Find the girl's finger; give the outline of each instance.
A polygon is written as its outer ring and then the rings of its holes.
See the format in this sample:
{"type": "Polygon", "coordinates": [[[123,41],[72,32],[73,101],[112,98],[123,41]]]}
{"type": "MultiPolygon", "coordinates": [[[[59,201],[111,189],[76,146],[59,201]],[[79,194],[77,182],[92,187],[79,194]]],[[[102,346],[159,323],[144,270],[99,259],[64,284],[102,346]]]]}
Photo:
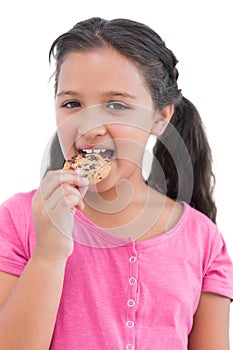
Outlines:
{"type": "Polygon", "coordinates": [[[64,184],[62,185],[54,191],[48,199],[44,200],[44,204],[45,208],[47,211],[48,212],[55,209],[57,207],[58,203],[62,202],[66,203],[66,206],[68,206],[68,202],[67,198],[70,196],[74,196],[76,199],[76,205],[79,201],[81,202],[83,201],[82,198],[81,194],[79,190],[73,186],[68,184],[64,184]]]}
{"type": "Polygon", "coordinates": [[[56,189],[62,185],[62,184],[67,183],[76,187],[83,186],[87,186],[89,182],[88,181],[87,179],[82,177],[72,170],[57,170],[59,171],[54,171],[48,172],[46,176],[43,180],[40,187],[41,194],[44,200],[48,199],[56,189]]]}

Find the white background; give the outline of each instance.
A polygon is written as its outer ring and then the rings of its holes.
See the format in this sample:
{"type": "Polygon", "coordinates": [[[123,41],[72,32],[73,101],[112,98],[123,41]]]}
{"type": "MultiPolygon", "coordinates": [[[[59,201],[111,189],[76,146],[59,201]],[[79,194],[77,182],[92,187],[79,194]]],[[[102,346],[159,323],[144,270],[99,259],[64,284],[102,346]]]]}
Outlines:
{"type": "MultiPolygon", "coordinates": [[[[179,85],[184,95],[196,105],[203,118],[213,152],[217,183],[215,195],[218,207],[218,224],[228,245],[228,251],[233,259],[232,217],[232,153],[233,149],[232,120],[233,42],[232,38],[233,26],[231,1],[196,1],[178,0],[142,1],[137,3],[133,1],[70,1],[16,1],[4,1],[0,7],[0,109],[1,113],[0,140],[1,179],[0,184],[0,203],[16,192],[28,191],[39,186],[41,160],[47,143],[55,129],[55,122],[53,106],[53,85],[48,81],[53,71],[48,62],[48,54],[51,43],[56,37],[69,29],[78,21],[94,16],[98,16],[108,19],[123,17],[140,21],[152,27],[165,41],[168,47],[173,50],[179,61],[178,68],[180,73],[179,85]]],[[[233,334],[233,324],[230,330],[233,334]]]]}

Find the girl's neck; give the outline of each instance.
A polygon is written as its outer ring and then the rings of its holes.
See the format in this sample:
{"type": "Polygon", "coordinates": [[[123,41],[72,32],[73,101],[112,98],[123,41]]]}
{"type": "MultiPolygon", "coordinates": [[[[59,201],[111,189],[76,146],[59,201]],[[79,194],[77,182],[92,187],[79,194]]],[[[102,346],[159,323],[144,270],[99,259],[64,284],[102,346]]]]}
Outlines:
{"type": "Polygon", "coordinates": [[[142,177],[140,181],[138,177],[136,182],[127,180],[122,181],[119,186],[101,194],[92,192],[88,192],[85,197],[85,207],[82,213],[93,222],[107,231],[118,236],[125,237],[131,236],[135,240],[148,239],[163,233],[172,228],[179,220],[183,212],[183,205],[174,201],[151,188],[147,185],[142,177]]]}
{"type": "Polygon", "coordinates": [[[112,188],[107,191],[101,193],[93,192],[87,192],[85,199],[85,203],[89,213],[91,208],[93,212],[97,211],[106,214],[120,214],[124,211],[129,209],[130,207],[134,207],[139,205],[143,205],[144,202],[146,202],[149,194],[149,188],[146,184],[142,176],[138,177],[138,175],[136,181],[134,177],[132,177],[129,179],[124,179],[120,181],[118,185],[112,188]]]}

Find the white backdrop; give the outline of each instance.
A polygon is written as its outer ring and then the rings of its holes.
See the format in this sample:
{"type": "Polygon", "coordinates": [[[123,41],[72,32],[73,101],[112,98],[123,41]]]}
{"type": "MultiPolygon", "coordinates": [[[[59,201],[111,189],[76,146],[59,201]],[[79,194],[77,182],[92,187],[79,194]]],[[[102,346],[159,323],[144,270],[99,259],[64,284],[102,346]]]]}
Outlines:
{"type": "MultiPolygon", "coordinates": [[[[233,24],[230,0],[215,1],[159,0],[149,1],[145,0],[138,3],[134,1],[77,1],[67,0],[63,2],[56,0],[40,1],[3,1],[0,7],[0,70],[1,121],[0,132],[0,156],[1,164],[0,203],[18,191],[28,191],[39,186],[41,158],[47,143],[55,129],[55,122],[53,106],[53,91],[49,78],[53,72],[48,62],[48,51],[53,40],[59,35],[69,29],[78,21],[94,16],[99,16],[108,19],[123,17],[141,21],[155,29],[164,40],[169,48],[173,50],[179,61],[178,68],[180,73],[179,85],[186,97],[196,104],[205,124],[214,156],[214,164],[217,182],[215,195],[218,207],[218,224],[227,243],[229,252],[233,259],[233,245],[231,216],[233,191],[231,184],[231,163],[233,147],[232,118],[233,44],[232,40],[233,24]]],[[[233,324],[230,330],[233,334],[233,324]]]]}

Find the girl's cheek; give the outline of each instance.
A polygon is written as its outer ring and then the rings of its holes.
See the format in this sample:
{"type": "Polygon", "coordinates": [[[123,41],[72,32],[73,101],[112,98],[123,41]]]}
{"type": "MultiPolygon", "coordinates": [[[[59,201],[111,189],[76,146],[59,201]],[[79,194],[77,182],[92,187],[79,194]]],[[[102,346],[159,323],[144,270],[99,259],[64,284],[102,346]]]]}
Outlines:
{"type": "Polygon", "coordinates": [[[67,117],[64,112],[61,111],[60,108],[56,108],[55,112],[56,114],[56,122],[57,126],[61,125],[67,118],[67,117]]]}
{"type": "Polygon", "coordinates": [[[109,128],[109,130],[112,136],[115,138],[130,139],[135,137],[135,133],[137,133],[137,129],[132,125],[128,123],[127,124],[122,122],[122,123],[117,124],[115,125],[111,125],[109,128]]]}
{"type": "Polygon", "coordinates": [[[70,126],[70,124],[65,121],[66,122],[61,123],[57,125],[57,132],[59,140],[63,155],[65,159],[70,159],[76,153],[75,142],[75,141],[77,137],[77,133],[75,129],[70,126]]]}

